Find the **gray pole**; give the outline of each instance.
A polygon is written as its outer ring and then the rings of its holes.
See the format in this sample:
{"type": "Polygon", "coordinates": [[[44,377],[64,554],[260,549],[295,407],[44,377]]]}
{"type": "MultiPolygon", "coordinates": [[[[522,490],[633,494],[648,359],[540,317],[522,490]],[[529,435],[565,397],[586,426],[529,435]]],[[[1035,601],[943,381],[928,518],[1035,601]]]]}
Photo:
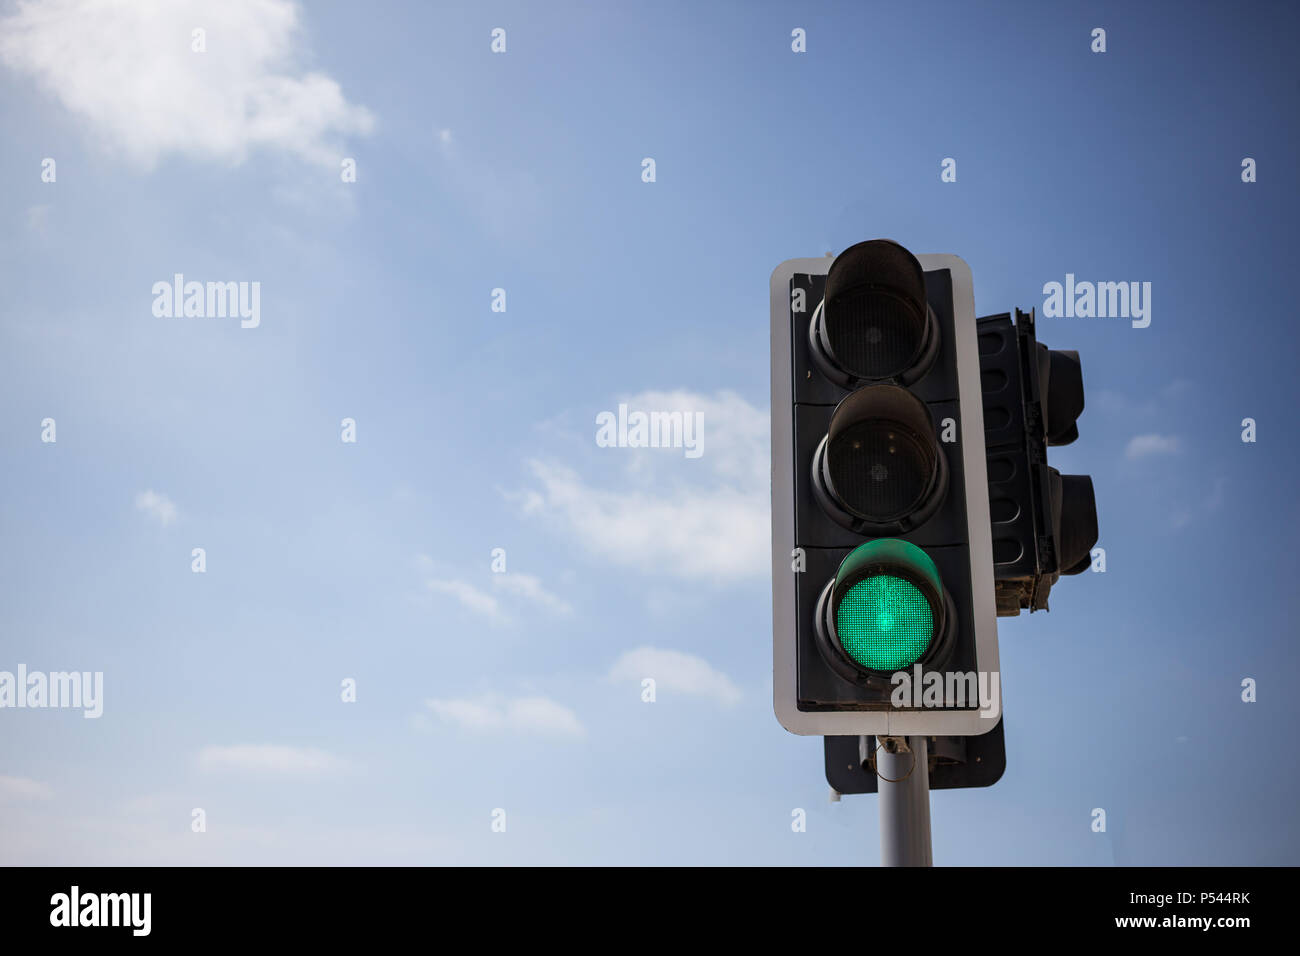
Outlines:
{"type": "Polygon", "coordinates": [[[932,866],[929,802],[928,757],[928,738],[923,735],[877,741],[876,766],[878,781],[882,866],[932,866]],[[904,740],[911,753],[901,752],[896,742],[904,740]]]}

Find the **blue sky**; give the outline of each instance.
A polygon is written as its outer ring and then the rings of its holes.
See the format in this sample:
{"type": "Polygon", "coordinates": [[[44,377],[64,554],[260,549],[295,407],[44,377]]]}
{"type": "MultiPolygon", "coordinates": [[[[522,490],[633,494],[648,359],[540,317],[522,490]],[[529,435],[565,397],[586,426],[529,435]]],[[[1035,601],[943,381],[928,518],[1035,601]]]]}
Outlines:
{"type": "Polygon", "coordinates": [[[1297,125],[1293,6],[953,4],[380,5],[249,0],[116,9],[65,0],[0,5],[0,254],[6,286],[0,297],[0,669],[103,671],[103,717],[68,709],[0,710],[0,863],[876,863],[879,854],[874,796],[828,803],[820,740],[787,735],[772,716],[768,552],[768,277],[775,264],[881,236],[969,262],[980,314],[1041,306],[1047,281],[1151,281],[1153,321],[1040,317],[1040,339],[1081,353],[1088,399],[1077,444],[1051,452],[1053,466],[1094,476],[1107,571],[1064,580],[1048,613],[998,621],[1009,769],[994,788],[932,796],[936,864],[1295,864],[1300,850],[1293,804],[1296,646],[1295,332],[1288,291],[1295,249],[1297,125]],[[705,453],[596,447],[595,417],[620,403],[703,411],[705,453]],[[260,322],[154,316],[152,286],[179,273],[199,281],[260,282],[260,322]],[[643,704],[638,672],[657,674],[657,701],[643,704]],[[1242,418],[1257,419],[1258,441],[1241,442],[1242,418]],[[1258,680],[1258,701],[1241,702],[1244,677],[1258,680]],[[1107,809],[1107,833],[1090,830],[1094,807],[1107,809]],[[939,181],[945,157],[957,159],[957,182],[939,181]],[[807,53],[791,52],[792,29],[807,31],[807,53]],[[792,809],[807,810],[807,832],[791,832],[792,809]],[[1258,181],[1242,183],[1242,158],[1257,161],[1258,181]],[[1090,52],[1094,27],[1106,29],[1106,53],[1090,52]]]}

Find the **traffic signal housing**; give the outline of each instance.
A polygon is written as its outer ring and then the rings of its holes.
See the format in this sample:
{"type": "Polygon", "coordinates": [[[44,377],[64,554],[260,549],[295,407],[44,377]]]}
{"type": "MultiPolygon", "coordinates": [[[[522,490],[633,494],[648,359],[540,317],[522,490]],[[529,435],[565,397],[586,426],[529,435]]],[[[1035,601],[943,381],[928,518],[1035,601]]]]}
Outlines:
{"type": "Polygon", "coordinates": [[[1017,310],[1014,324],[1009,312],[977,319],[998,616],[1016,616],[1022,609],[1047,610],[1050,591],[1062,575],[1076,575],[1090,568],[1091,552],[1098,539],[1098,520],[1092,480],[1087,475],[1064,475],[1047,464],[1047,447],[1070,444],[1079,437],[1077,421],[1085,408],[1081,366],[1077,351],[1052,350],[1037,340],[1034,314],[1017,310]]]}
{"type": "MultiPolygon", "coordinates": [[[[1001,779],[1006,767],[1006,757],[1003,720],[999,720],[993,730],[983,735],[949,736],[930,736],[927,742],[929,790],[961,789],[991,786],[1001,779]]],[[[824,768],[827,782],[838,795],[878,793],[877,758],[881,742],[873,735],[856,736],[828,736],[824,738],[824,768]]]]}
{"type": "Polygon", "coordinates": [[[774,703],[779,721],[793,733],[830,735],[983,734],[997,726],[1001,708],[985,446],[972,282],[968,266],[954,255],[915,256],[894,241],[874,240],[858,243],[831,259],[796,259],[780,264],[771,276],[774,703]]]}

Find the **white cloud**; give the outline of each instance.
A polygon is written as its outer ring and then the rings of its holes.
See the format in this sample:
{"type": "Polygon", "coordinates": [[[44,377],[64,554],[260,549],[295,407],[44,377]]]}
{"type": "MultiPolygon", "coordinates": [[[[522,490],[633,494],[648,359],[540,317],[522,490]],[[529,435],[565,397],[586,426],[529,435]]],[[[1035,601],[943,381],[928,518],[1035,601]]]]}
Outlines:
{"type": "MultiPolygon", "coordinates": [[[[424,582],[425,591],[449,595],[454,598],[464,607],[496,623],[507,623],[511,618],[494,595],[461,579],[432,576],[427,576],[424,582]]],[[[505,595],[532,602],[560,614],[569,614],[573,609],[567,602],[545,588],[537,576],[516,572],[490,574],[494,587],[505,595]]],[[[415,557],[416,566],[424,575],[434,575],[438,565],[428,556],[422,554],[415,557]]]]}
{"type": "Polygon", "coordinates": [[[724,582],[761,577],[768,572],[770,545],[770,468],[767,412],[726,391],[710,396],[680,390],[671,392],[648,391],[623,399],[631,410],[700,412],[703,416],[703,456],[691,461],[676,449],[596,448],[594,416],[590,434],[593,452],[623,459],[621,473],[605,487],[568,466],[551,461],[533,460],[527,464],[540,486],[517,496],[525,512],[550,516],[564,524],[585,548],[602,558],[652,573],[724,582]]]}
{"type": "Polygon", "coordinates": [[[271,744],[246,744],[242,745],[204,747],[198,756],[198,764],[201,769],[214,772],[226,770],[264,772],[291,775],[305,775],[342,771],[347,765],[345,761],[323,750],[271,744]]]}
{"type": "Polygon", "coordinates": [[[176,505],[165,495],[149,490],[137,494],[135,501],[136,509],[144,512],[161,523],[165,527],[171,524],[176,519],[178,512],[176,505]]]}
{"type": "Polygon", "coordinates": [[[505,617],[496,598],[463,581],[457,580],[430,579],[425,582],[426,591],[447,594],[453,597],[464,607],[495,621],[504,621],[505,617]]]}
{"type": "Polygon", "coordinates": [[[702,658],[683,652],[644,646],[626,652],[617,659],[607,676],[612,681],[640,681],[648,677],[655,680],[656,691],[665,690],[670,692],[709,698],[730,707],[740,700],[741,692],[726,675],[714,669],[702,658]]]}
{"type": "Polygon", "coordinates": [[[146,170],[168,153],[240,164],[256,147],[280,150],[314,163],[337,166],[342,155],[339,137],[370,132],[374,120],[366,109],[348,103],[336,81],[322,73],[300,68],[299,5],[291,0],[165,0],[46,0],[42,3],[21,0],[13,14],[0,22],[0,62],[29,77],[86,125],[98,141],[146,170]],[[205,29],[206,53],[192,51],[192,30],[205,29]]]}
{"type": "Polygon", "coordinates": [[[570,709],[548,698],[542,697],[531,697],[504,699],[495,695],[487,695],[474,699],[428,699],[425,705],[442,720],[468,730],[479,732],[531,732],[547,736],[561,736],[578,737],[585,735],[585,730],[575,713],[570,709]]]}
{"type": "Polygon", "coordinates": [[[543,587],[539,579],[532,575],[517,572],[493,573],[494,586],[512,595],[531,601],[559,614],[570,614],[573,608],[565,601],[543,587]]]}
{"type": "Polygon", "coordinates": [[[14,797],[26,799],[48,799],[53,796],[53,789],[46,784],[29,778],[0,775],[0,797],[14,797]]]}
{"type": "Polygon", "coordinates": [[[1152,433],[1133,437],[1126,445],[1125,454],[1126,458],[1133,460],[1155,455],[1174,454],[1180,450],[1180,440],[1175,436],[1167,436],[1152,433]]]}

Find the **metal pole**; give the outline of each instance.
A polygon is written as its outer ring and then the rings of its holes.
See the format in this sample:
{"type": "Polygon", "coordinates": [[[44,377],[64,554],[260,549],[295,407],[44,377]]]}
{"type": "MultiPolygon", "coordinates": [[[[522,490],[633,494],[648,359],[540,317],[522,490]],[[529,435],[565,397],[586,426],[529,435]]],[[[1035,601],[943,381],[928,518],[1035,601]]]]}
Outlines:
{"type": "Polygon", "coordinates": [[[911,736],[904,738],[886,738],[880,742],[876,757],[878,780],[882,866],[932,866],[929,801],[928,754],[928,738],[924,736],[911,736]],[[904,740],[911,753],[903,752],[897,743],[904,740]]]}

